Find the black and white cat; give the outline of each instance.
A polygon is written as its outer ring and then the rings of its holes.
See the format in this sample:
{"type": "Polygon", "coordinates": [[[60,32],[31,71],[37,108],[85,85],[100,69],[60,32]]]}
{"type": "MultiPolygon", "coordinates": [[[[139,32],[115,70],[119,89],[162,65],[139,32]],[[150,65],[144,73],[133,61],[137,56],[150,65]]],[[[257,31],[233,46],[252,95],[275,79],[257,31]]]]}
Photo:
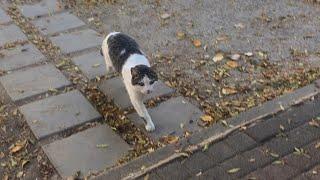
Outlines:
{"type": "Polygon", "coordinates": [[[123,33],[117,32],[112,32],[105,38],[102,44],[101,53],[104,57],[106,64],[107,73],[114,70],[122,74],[123,81],[130,98],[131,102],[139,116],[145,120],[147,124],[146,123],[145,127],[147,131],[151,131],[155,130],[154,124],[143,102],[143,96],[152,92],[154,84],[158,81],[158,77],[156,73],[150,68],[150,64],[148,60],[144,54],[135,40],[129,36],[123,33]]]}

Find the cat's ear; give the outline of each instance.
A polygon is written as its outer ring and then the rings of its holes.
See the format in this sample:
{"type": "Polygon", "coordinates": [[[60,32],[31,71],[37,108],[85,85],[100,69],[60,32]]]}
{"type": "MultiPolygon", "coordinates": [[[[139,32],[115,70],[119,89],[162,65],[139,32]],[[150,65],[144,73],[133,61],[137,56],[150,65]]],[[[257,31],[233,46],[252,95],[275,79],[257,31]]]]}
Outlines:
{"type": "Polygon", "coordinates": [[[137,77],[139,74],[138,69],[136,67],[132,67],[134,68],[131,68],[131,73],[132,77],[137,77]]]}

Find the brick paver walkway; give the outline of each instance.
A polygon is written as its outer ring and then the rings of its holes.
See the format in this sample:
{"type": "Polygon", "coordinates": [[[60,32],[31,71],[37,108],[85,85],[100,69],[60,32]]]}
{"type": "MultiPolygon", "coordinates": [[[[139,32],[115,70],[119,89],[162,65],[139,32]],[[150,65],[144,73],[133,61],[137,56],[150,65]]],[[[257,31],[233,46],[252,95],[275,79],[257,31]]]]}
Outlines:
{"type": "Polygon", "coordinates": [[[239,131],[234,132],[224,139],[194,153],[188,158],[176,160],[170,163],[156,169],[146,176],[152,179],[255,179],[264,179],[268,180],[273,179],[319,179],[320,171],[320,130],[319,126],[320,122],[320,98],[319,96],[313,101],[307,101],[300,105],[289,109],[283,112],[271,117],[263,119],[258,123],[239,131]]]}
{"type": "MultiPolygon", "coordinates": [[[[257,108],[228,121],[230,127],[226,127],[220,124],[215,125],[210,133],[199,126],[197,122],[203,114],[200,109],[189,102],[181,96],[170,98],[150,109],[150,114],[154,119],[158,130],[148,135],[156,141],[163,136],[169,135],[182,136],[185,131],[196,133],[188,142],[197,142],[213,136],[219,136],[233,128],[234,130],[245,124],[260,120],[257,124],[244,130],[234,132],[225,139],[191,155],[189,159],[181,159],[175,160],[150,172],[148,176],[152,179],[159,179],[212,178],[223,179],[243,177],[268,177],[272,178],[315,177],[319,170],[320,157],[318,148],[320,133],[319,128],[314,124],[319,122],[317,118],[320,112],[319,103],[319,97],[298,107],[293,108],[271,118],[261,119],[266,116],[286,109],[300,100],[309,98],[319,93],[319,88],[313,84],[303,89],[276,101],[268,103],[262,108],[257,108]]],[[[9,49],[4,48],[0,49],[0,70],[6,72],[0,78],[0,82],[7,93],[9,99],[17,105],[38,141],[42,142],[44,151],[62,178],[66,178],[80,171],[82,175],[87,175],[93,171],[101,171],[108,167],[114,166],[121,157],[130,150],[131,146],[118,135],[107,124],[99,124],[82,131],[75,129],[88,122],[101,120],[102,116],[83,94],[83,91],[72,83],[57,67],[28,40],[28,36],[14,23],[4,10],[0,8],[0,46],[16,42],[22,44],[9,49]],[[68,131],[68,137],[50,138],[68,131]],[[72,91],[65,91],[70,86],[72,91]],[[55,92],[51,96],[49,92],[55,92]]],[[[57,0],[46,0],[35,4],[18,6],[20,11],[25,17],[31,18],[30,22],[55,45],[61,49],[61,56],[71,57],[72,61],[89,81],[105,75],[103,58],[99,55],[98,51],[103,38],[101,34],[91,29],[82,21],[68,11],[57,5],[57,0]]],[[[119,76],[100,81],[97,88],[116,103],[120,108],[125,109],[131,106],[119,76]]],[[[145,101],[174,93],[173,89],[160,82],[156,92],[147,97],[145,101]]],[[[129,119],[143,131],[142,120],[135,113],[127,115],[129,119]]],[[[162,150],[157,150],[156,154],[161,157],[162,150]]],[[[153,155],[149,155],[149,163],[153,159],[153,155]]]]}

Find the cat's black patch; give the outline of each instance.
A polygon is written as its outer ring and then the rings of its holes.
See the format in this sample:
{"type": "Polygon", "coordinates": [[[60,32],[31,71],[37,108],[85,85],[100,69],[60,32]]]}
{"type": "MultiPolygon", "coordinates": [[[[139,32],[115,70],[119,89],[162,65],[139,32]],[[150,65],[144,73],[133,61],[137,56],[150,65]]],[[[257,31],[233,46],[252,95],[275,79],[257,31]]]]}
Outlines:
{"type": "Polygon", "coordinates": [[[150,79],[150,82],[154,82],[158,80],[158,77],[156,73],[149,67],[145,65],[138,65],[133,68],[131,68],[131,73],[132,77],[131,81],[132,85],[139,85],[137,84],[141,83],[142,79],[146,76],[150,79]]]}
{"type": "Polygon", "coordinates": [[[123,66],[130,55],[135,54],[141,54],[142,56],[142,52],[141,52],[138,44],[137,43],[134,39],[127,35],[122,33],[118,33],[109,37],[107,42],[109,49],[108,48],[109,56],[116,71],[121,72],[123,66]]]}

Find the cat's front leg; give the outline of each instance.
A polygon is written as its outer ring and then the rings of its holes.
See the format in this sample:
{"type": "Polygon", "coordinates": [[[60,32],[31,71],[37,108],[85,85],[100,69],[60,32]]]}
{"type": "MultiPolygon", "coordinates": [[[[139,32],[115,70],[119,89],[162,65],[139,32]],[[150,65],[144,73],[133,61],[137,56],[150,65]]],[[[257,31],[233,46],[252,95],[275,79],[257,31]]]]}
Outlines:
{"type": "Polygon", "coordinates": [[[146,122],[145,129],[150,132],[150,131],[154,131],[155,130],[155,126],[145,106],[142,99],[143,98],[139,98],[134,101],[133,105],[135,109],[141,118],[145,120],[146,122]]]}
{"type": "Polygon", "coordinates": [[[155,130],[155,126],[145,106],[143,102],[143,97],[136,94],[131,94],[130,98],[132,103],[134,107],[134,108],[140,117],[146,121],[145,129],[148,131],[153,131],[155,130]]]}
{"type": "Polygon", "coordinates": [[[147,110],[143,104],[143,110],[144,114],[143,112],[144,116],[143,114],[145,120],[147,124],[145,126],[146,130],[149,131],[153,131],[155,130],[155,126],[147,110]]]}

